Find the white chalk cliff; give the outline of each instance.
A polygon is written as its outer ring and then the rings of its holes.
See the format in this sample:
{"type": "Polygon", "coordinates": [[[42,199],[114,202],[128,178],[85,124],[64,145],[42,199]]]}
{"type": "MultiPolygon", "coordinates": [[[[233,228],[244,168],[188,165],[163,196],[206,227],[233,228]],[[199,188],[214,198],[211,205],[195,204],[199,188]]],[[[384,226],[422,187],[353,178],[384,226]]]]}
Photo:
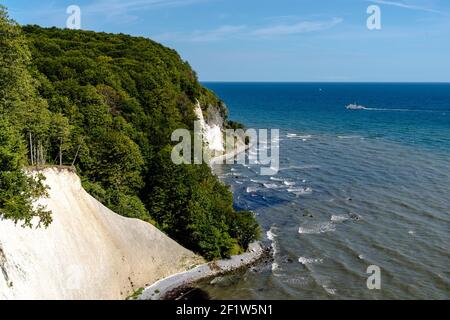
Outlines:
{"type": "Polygon", "coordinates": [[[240,137],[236,136],[235,146],[230,150],[225,147],[226,143],[224,135],[224,120],[217,109],[213,106],[209,106],[207,110],[207,118],[206,120],[199,101],[197,104],[194,110],[200,124],[202,132],[204,146],[207,148],[210,158],[209,164],[212,166],[216,165],[220,165],[224,163],[229,159],[233,162],[236,155],[246,151],[247,147],[245,143],[240,137]]]}
{"type": "Polygon", "coordinates": [[[34,229],[24,228],[7,220],[0,220],[0,299],[124,299],[135,290],[175,273],[183,271],[203,260],[168,237],[150,224],[139,220],[122,217],[109,210],[86,192],[82,187],[79,177],[69,170],[50,168],[43,171],[47,179],[46,183],[50,188],[48,198],[40,200],[53,214],[53,222],[48,228],[34,229]]]}
{"type": "Polygon", "coordinates": [[[199,102],[198,101],[194,111],[200,123],[202,131],[204,143],[209,150],[212,155],[221,155],[225,150],[224,146],[223,129],[223,119],[219,116],[217,111],[213,110],[213,107],[209,108],[210,113],[209,114],[210,120],[209,118],[207,122],[204,117],[204,115],[199,102]]]}

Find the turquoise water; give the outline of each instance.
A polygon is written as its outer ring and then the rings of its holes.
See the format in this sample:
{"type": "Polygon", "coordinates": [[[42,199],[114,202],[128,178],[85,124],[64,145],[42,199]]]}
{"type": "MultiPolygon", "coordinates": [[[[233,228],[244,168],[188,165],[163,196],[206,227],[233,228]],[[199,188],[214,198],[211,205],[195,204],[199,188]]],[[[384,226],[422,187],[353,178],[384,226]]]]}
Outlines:
{"type": "Polygon", "coordinates": [[[260,176],[257,166],[227,166],[222,168],[221,178],[233,188],[236,207],[255,211],[264,231],[264,240],[274,248],[274,262],[216,281],[214,285],[206,283],[200,286],[216,299],[450,299],[450,84],[311,84],[205,83],[226,102],[230,111],[230,117],[252,128],[280,128],[280,172],[274,177],[260,176]],[[381,290],[367,289],[367,268],[372,264],[381,268],[381,290]],[[352,102],[364,106],[366,110],[348,110],[344,107],[352,102]]]}

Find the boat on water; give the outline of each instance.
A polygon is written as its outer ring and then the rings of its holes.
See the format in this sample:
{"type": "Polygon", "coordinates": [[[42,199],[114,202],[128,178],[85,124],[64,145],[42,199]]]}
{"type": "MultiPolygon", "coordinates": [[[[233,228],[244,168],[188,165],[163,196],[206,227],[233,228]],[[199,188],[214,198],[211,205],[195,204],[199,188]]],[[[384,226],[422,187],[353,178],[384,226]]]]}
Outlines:
{"type": "Polygon", "coordinates": [[[367,108],[361,105],[359,105],[355,103],[356,104],[350,104],[346,106],[346,109],[351,110],[364,110],[367,108]]]}

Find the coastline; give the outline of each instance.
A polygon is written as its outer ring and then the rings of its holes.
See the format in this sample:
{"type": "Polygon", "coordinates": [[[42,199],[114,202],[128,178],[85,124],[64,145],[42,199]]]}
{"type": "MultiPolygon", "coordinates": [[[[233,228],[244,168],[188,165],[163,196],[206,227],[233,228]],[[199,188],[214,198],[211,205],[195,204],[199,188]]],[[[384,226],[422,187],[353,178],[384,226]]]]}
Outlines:
{"type": "MultiPolygon", "coordinates": [[[[271,249],[263,247],[261,242],[257,241],[250,244],[248,250],[243,254],[232,256],[228,259],[219,260],[206,263],[196,266],[192,269],[169,276],[160,280],[145,288],[143,292],[136,298],[139,300],[171,300],[176,299],[183,295],[183,291],[197,282],[209,278],[213,278],[236,271],[240,269],[249,267],[265,258],[271,259],[271,249]]],[[[229,160],[246,151],[251,147],[242,141],[235,146],[234,151],[217,156],[211,158],[208,162],[213,174],[218,165],[223,165],[229,160]]],[[[204,120],[202,111],[198,102],[195,111],[201,122],[203,132],[209,133],[209,124],[204,120]]],[[[204,137],[204,143],[210,148],[210,142],[214,137],[204,137]]],[[[218,150],[209,148],[210,154],[218,150]]],[[[221,139],[223,145],[223,136],[215,138],[221,139]]],[[[222,129],[220,133],[222,136],[222,129]]]]}
{"type": "Polygon", "coordinates": [[[212,278],[224,275],[242,268],[250,266],[270,256],[270,248],[264,248],[260,242],[255,242],[250,245],[248,251],[240,255],[233,256],[228,259],[214,261],[197,266],[189,270],[165,278],[158,281],[144,289],[143,293],[136,299],[141,300],[164,300],[168,299],[168,296],[173,297],[176,299],[185,288],[193,285],[197,282],[208,278],[212,278]]]}

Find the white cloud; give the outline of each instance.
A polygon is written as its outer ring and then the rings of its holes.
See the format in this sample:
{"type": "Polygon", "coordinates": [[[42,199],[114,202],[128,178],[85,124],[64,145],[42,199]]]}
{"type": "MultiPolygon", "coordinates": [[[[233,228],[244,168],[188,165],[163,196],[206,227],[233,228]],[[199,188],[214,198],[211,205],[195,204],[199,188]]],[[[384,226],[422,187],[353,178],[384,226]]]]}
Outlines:
{"type": "Polygon", "coordinates": [[[246,26],[238,26],[226,25],[215,29],[207,31],[202,31],[198,30],[190,33],[183,33],[179,32],[173,33],[166,33],[159,35],[151,37],[155,40],[160,41],[178,41],[201,42],[205,42],[221,40],[228,37],[237,35],[241,32],[246,29],[246,26]]]}
{"type": "Polygon", "coordinates": [[[326,21],[302,21],[294,24],[286,25],[278,25],[266,27],[254,30],[250,33],[255,36],[268,37],[277,36],[298,34],[311,32],[324,30],[329,29],[341,23],[344,20],[340,18],[333,18],[332,20],[326,21]]]}
{"type": "Polygon", "coordinates": [[[212,30],[198,30],[187,33],[182,32],[168,33],[152,36],[152,38],[158,41],[176,41],[199,42],[217,41],[229,38],[268,38],[278,36],[286,36],[319,31],[329,29],[344,21],[340,18],[332,18],[334,19],[323,21],[303,21],[291,24],[274,25],[256,28],[252,28],[244,25],[225,25],[212,30]]]}
{"type": "Polygon", "coordinates": [[[368,1],[376,4],[393,6],[406,9],[413,10],[422,11],[439,14],[449,16],[449,13],[438,10],[431,8],[418,5],[406,2],[395,1],[385,0],[368,0],[368,1]]]}
{"type": "Polygon", "coordinates": [[[154,9],[166,7],[177,7],[189,5],[201,2],[208,1],[206,0],[132,0],[128,1],[118,0],[95,0],[93,3],[87,6],[83,6],[83,12],[90,14],[100,14],[105,15],[110,17],[117,16],[126,16],[133,12],[136,12],[144,10],[154,9]]]}

